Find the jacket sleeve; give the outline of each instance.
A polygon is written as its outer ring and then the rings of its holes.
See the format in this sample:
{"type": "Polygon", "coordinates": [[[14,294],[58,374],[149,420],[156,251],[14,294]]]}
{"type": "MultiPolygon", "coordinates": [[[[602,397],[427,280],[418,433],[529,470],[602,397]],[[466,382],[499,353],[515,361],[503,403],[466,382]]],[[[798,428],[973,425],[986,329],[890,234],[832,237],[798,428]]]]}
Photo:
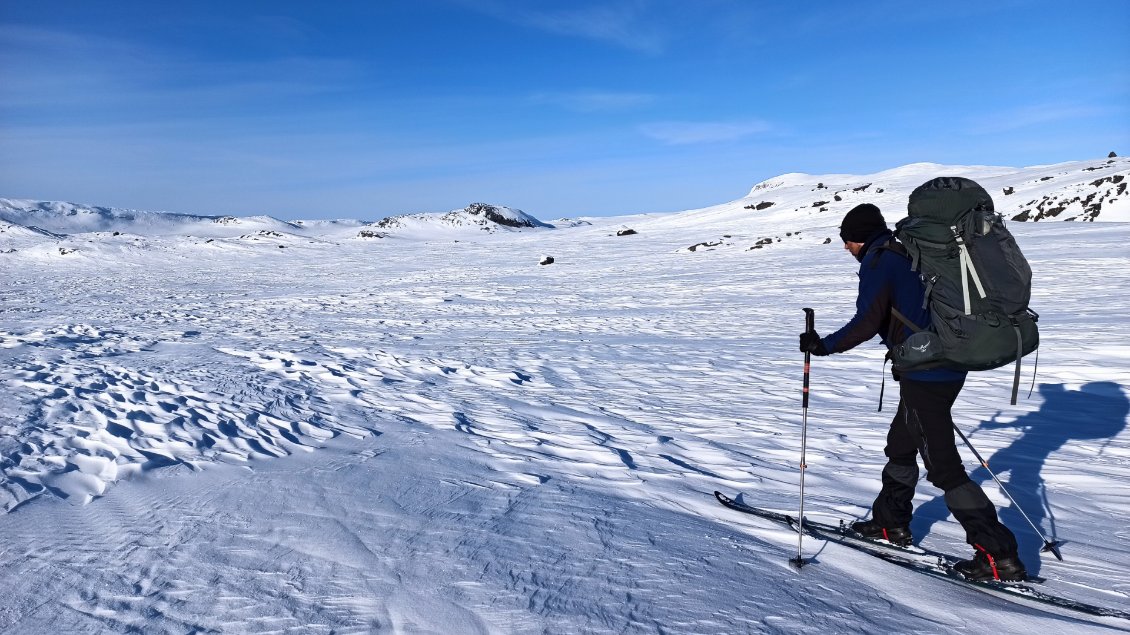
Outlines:
{"type": "MultiPolygon", "coordinates": [[[[856,314],[847,324],[822,340],[825,348],[830,353],[837,353],[849,350],[871,339],[880,333],[890,313],[892,298],[892,286],[887,269],[882,262],[875,263],[867,262],[861,268],[856,314]]],[[[884,254],[880,253],[875,256],[881,259],[884,254]]]]}

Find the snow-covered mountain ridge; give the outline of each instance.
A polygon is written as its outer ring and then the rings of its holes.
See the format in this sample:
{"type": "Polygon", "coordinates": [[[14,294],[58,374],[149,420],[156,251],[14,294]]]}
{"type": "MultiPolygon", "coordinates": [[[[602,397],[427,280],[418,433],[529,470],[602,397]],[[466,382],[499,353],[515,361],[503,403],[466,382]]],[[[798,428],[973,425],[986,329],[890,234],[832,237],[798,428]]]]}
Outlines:
{"type": "Polygon", "coordinates": [[[958,176],[972,179],[984,187],[994,199],[995,208],[1007,219],[1017,221],[1092,221],[1130,222],[1130,158],[1111,157],[1106,159],[1021,168],[982,166],[949,166],[930,163],[916,163],[868,175],[812,175],[792,173],[769,179],[754,186],[746,196],[736,201],[699,210],[698,216],[729,216],[756,213],[762,221],[790,221],[798,227],[838,224],[842,214],[856,204],[867,202],[878,205],[891,223],[904,215],[909,194],[918,186],[931,179],[942,176],[958,176]]]}
{"type": "Polygon", "coordinates": [[[245,217],[200,215],[153,211],[144,211],[52,201],[38,201],[11,199],[0,199],[0,221],[41,229],[60,234],[71,234],[97,232],[114,232],[147,235],[189,235],[216,236],[233,235],[257,230],[302,231],[302,227],[297,224],[262,215],[245,217]]]}

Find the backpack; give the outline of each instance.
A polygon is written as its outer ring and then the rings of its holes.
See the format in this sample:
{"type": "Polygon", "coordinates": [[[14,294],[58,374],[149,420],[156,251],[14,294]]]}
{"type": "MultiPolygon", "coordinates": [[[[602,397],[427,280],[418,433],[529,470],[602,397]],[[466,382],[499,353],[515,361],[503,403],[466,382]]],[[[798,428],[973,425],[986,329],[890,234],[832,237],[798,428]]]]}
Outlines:
{"type": "Polygon", "coordinates": [[[1016,365],[1011,403],[1016,404],[1021,358],[1039,347],[1038,315],[1028,307],[1031,295],[1031,269],[1001,217],[995,210],[990,196],[978,183],[962,177],[935,178],[916,188],[909,197],[908,216],[896,223],[895,235],[904,247],[925,288],[924,307],[930,308],[931,326],[922,330],[892,309],[894,318],[907,325],[915,333],[892,348],[891,358],[898,372],[939,368],[969,371],[994,369],[1015,361],[1016,365]]]}

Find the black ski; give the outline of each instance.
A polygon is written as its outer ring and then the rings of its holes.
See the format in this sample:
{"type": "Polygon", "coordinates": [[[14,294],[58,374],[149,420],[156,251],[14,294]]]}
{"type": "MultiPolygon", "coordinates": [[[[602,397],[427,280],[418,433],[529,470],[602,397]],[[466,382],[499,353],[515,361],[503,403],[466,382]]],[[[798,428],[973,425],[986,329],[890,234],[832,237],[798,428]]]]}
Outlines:
{"type": "MultiPolygon", "coordinates": [[[[943,553],[917,547],[900,547],[891,543],[862,537],[849,529],[842,523],[838,526],[805,519],[803,526],[806,533],[814,538],[847,546],[884,560],[893,564],[953,583],[963,585],[1000,597],[1012,600],[1024,599],[1043,604],[1099,617],[1111,617],[1130,620],[1130,613],[1114,609],[1084,603],[1038,590],[1027,584],[1043,582],[1042,578],[1030,578],[1027,583],[981,582],[968,580],[953,568],[959,559],[943,553]]],[[[797,530],[800,524],[795,518],[784,513],[758,508],[736,500],[716,491],[715,496],[721,504],[737,511],[757,516],[783,524],[797,530]]]]}
{"type": "MultiPolygon", "coordinates": [[[[959,560],[947,554],[915,546],[904,547],[886,541],[867,538],[851,531],[842,521],[838,526],[805,519],[805,528],[811,536],[814,530],[836,536],[836,542],[844,544],[851,543],[859,548],[879,548],[888,550],[905,558],[937,562],[942,561],[951,565],[956,564],[959,560]]],[[[795,527],[797,523],[795,518],[784,513],[761,509],[733,499],[716,491],[715,496],[722,504],[737,511],[762,517],[795,527]]],[[[1033,581],[1041,582],[1042,578],[1033,581]]]]}

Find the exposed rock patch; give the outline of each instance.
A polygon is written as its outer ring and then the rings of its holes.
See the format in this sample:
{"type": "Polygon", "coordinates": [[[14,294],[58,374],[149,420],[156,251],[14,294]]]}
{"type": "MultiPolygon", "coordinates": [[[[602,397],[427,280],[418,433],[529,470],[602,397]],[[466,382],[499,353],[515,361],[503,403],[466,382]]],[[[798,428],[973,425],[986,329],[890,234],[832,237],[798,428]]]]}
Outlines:
{"type": "Polygon", "coordinates": [[[775,205],[775,202],[765,201],[767,202],[762,202],[745,206],[745,209],[751,209],[757,211],[761,211],[775,205]]]}
{"type": "Polygon", "coordinates": [[[699,243],[692,245],[687,248],[689,252],[695,252],[701,248],[707,248],[716,247],[724,244],[724,240],[720,240],[712,242],[708,241],[699,243]]]}

